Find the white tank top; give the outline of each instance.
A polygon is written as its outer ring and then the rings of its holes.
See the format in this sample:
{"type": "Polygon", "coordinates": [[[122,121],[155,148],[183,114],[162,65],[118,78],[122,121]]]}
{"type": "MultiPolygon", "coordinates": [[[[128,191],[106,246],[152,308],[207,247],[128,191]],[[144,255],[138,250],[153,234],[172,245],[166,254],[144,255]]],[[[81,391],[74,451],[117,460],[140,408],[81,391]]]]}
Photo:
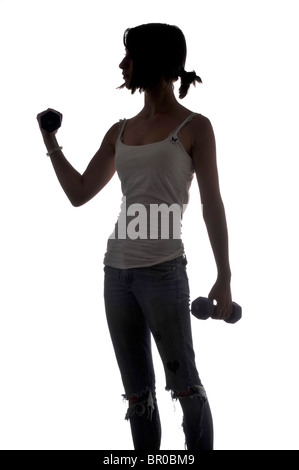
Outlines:
{"type": "Polygon", "coordinates": [[[179,131],[199,113],[193,113],[163,141],[144,145],[132,146],[122,143],[122,137],[127,120],[122,120],[120,131],[116,142],[115,165],[120,180],[123,195],[120,213],[113,232],[108,240],[106,253],[104,259],[104,264],[113,267],[123,269],[152,266],[178,257],[184,254],[184,247],[181,237],[181,225],[183,214],[189,201],[189,192],[194,173],[194,168],[192,159],[186,152],[179,138],[179,131]]]}

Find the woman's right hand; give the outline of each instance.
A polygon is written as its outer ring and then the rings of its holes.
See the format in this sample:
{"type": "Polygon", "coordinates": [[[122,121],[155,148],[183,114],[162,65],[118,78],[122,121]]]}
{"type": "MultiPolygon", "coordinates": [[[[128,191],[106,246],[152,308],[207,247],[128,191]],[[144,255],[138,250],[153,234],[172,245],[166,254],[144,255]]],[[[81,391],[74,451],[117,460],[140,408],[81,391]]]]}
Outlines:
{"type": "Polygon", "coordinates": [[[42,132],[53,133],[57,133],[59,127],[55,130],[51,132],[47,131],[46,130],[42,128],[41,123],[41,119],[44,114],[51,112],[55,113],[57,116],[57,114],[60,115],[60,125],[61,125],[62,120],[63,116],[60,112],[51,108],[48,108],[48,109],[42,112],[37,115],[37,119],[39,124],[39,126],[42,132]]]}
{"type": "MultiPolygon", "coordinates": [[[[40,130],[45,144],[47,148],[51,148],[52,144],[56,145],[57,144],[56,135],[59,129],[59,128],[55,130],[52,132],[50,132],[42,128],[41,123],[41,119],[43,115],[47,112],[52,111],[57,113],[57,111],[51,108],[48,108],[48,109],[44,111],[39,113],[36,118],[37,119],[40,130]]],[[[62,116],[63,116],[60,112],[61,118],[61,122],[62,120],[62,116]]]]}

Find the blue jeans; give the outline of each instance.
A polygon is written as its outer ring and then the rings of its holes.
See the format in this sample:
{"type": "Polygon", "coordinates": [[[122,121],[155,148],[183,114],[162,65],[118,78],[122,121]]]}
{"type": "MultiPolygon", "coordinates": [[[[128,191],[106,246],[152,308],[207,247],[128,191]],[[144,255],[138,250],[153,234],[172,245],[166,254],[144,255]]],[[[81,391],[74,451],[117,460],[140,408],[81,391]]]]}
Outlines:
{"type": "Polygon", "coordinates": [[[213,427],[212,418],[207,397],[196,368],[191,329],[189,285],[186,269],[187,260],[184,255],[180,257],[151,267],[142,268],[120,269],[105,266],[104,296],[108,325],[125,391],[125,397],[130,401],[126,417],[130,422],[134,446],[135,450],[160,450],[161,428],[156,397],[155,377],[151,349],[151,335],[154,339],[164,366],[166,381],[166,389],[172,391],[172,397],[179,400],[183,411],[183,427],[186,438],[187,450],[213,450],[213,427]]]}

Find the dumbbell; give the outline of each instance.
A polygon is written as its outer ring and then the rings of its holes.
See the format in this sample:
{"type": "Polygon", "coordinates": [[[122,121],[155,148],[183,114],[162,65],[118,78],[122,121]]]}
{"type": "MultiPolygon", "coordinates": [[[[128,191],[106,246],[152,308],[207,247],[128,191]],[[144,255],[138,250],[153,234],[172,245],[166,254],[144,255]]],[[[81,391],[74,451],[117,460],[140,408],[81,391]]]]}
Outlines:
{"type": "Polygon", "coordinates": [[[52,110],[48,110],[43,113],[40,119],[40,124],[42,129],[50,133],[54,132],[55,131],[59,128],[60,128],[62,120],[62,114],[57,111],[52,110]]]}
{"type": "MultiPolygon", "coordinates": [[[[207,298],[203,297],[199,297],[193,301],[191,305],[191,313],[197,318],[202,320],[206,320],[212,316],[215,312],[216,307],[213,303],[213,301],[207,298]]],[[[224,320],[228,323],[233,324],[239,321],[242,317],[242,310],[241,306],[234,302],[232,302],[232,312],[231,316],[228,320],[224,320]]]]}

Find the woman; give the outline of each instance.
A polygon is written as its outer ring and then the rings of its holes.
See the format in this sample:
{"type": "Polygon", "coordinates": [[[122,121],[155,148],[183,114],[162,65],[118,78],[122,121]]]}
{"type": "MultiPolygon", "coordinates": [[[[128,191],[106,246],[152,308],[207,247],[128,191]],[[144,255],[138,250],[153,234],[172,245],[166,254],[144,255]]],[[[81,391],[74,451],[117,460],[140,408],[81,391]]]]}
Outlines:
{"type": "MultiPolygon", "coordinates": [[[[214,319],[229,319],[232,309],[230,283],[231,276],[228,254],[228,239],[225,213],[219,187],[214,136],[212,126],[207,118],[182,106],[175,97],[173,83],[180,78],[179,98],[186,97],[190,84],[202,81],[194,72],[185,72],[186,48],[185,37],[178,27],[155,23],[128,29],[123,36],[126,54],[120,65],[123,74],[124,86],[133,93],[138,89],[144,93],[144,108],[134,117],[113,125],[106,134],[100,148],[81,176],[65,158],[54,133],[41,132],[55,171],[63,189],[74,206],[80,206],[95,196],[109,181],[117,170],[122,184],[123,200],[120,215],[108,243],[104,261],[105,279],[104,291],[107,320],[129,406],[126,417],[130,422],[133,441],[135,450],[154,451],[160,449],[161,429],[155,390],[155,379],[151,350],[151,334],[155,340],[164,366],[167,390],[171,390],[173,398],[179,400],[183,413],[183,426],[188,450],[213,450],[213,422],[207,396],[197,371],[192,341],[189,302],[189,290],[184,249],[180,234],[181,218],[187,203],[192,178],[196,173],[203,207],[203,213],[219,275],[208,297],[218,302],[214,319]]],[[[42,112],[38,117],[39,124],[42,112]]]]}

